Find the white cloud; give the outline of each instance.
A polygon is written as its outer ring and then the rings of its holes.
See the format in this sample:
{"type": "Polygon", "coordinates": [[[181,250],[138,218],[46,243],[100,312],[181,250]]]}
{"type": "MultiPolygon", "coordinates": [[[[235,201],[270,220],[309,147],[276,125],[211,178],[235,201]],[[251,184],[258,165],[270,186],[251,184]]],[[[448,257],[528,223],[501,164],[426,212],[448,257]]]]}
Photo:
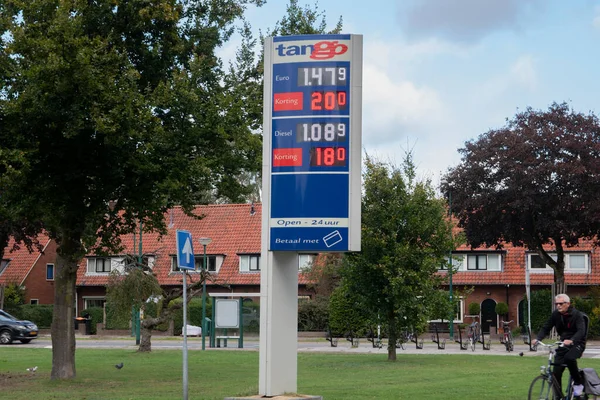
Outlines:
{"type": "Polygon", "coordinates": [[[600,6],[599,6],[595,8],[595,15],[593,20],[593,24],[594,28],[599,29],[600,29],[600,6]]]}
{"type": "Polygon", "coordinates": [[[456,0],[452,1],[444,0],[420,0],[406,3],[406,7],[401,7],[398,14],[401,22],[401,26],[407,35],[412,38],[420,38],[430,36],[440,36],[452,41],[468,43],[476,42],[492,32],[500,30],[519,30],[529,25],[522,20],[534,18],[547,6],[543,0],[456,0]]]}
{"type": "Polygon", "coordinates": [[[514,80],[521,85],[526,88],[530,90],[535,90],[537,86],[537,75],[535,67],[533,58],[529,55],[525,55],[520,57],[511,67],[511,75],[514,80]]]}

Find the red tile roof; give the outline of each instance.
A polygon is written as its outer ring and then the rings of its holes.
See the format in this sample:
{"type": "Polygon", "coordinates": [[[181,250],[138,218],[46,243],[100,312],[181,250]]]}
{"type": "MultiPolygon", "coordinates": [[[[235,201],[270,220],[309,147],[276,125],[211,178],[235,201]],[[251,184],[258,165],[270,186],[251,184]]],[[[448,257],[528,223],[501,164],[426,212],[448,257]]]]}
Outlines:
{"type": "MultiPolygon", "coordinates": [[[[30,272],[41,255],[42,254],[35,250],[31,254],[24,245],[20,245],[19,250],[11,251],[15,241],[11,239],[8,245],[4,250],[3,259],[7,259],[11,261],[0,275],[0,284],[16,283],[22,285],[30,272]]],[[[50,241],[47,235],[42,233],[43,234],[38,235],[38,240],[43,250],[46,249],[50,241]]]]}
{"type": "MultiPolygon", "coordinates": [[[[144,254],[156,255],[153,270],[162,285],[181,285],[181,274],[171,272],[171,257],[176,255],[176,230],[186,230],[191,233],[194,241],[193,245],[196,256],[203,256],[203,247],[197,240],[202,237],[208,237],[213,240],[207,247],[207,255],[224,255],[224,260],[218,272],[214,275],[214,284],[247,285],[260,285],[260,272],[239,272],[239,255],[250,254],[260,255],[261,249],[262,204],[224,204],[200,206],[195,209],[195,214],[205,216],[200,221],[184,214],[181,208],[177,207],[165,214],[166,223],[171,225],[167,234],[161,238],[155,233],[143,233],[142,244],[144,254]]],[[[85,286],[106,285],[109,277],[100,275],[92,276],[86,275],[86,259],[79,264],[77,286],[85,286]]],[[[133,250],[133,234],[122,237],[123,244],[126,249],[123,254],[137,253],[137,248],[133,250]]],[[[299,274],[299,284],[307,283],[304,275],[299,274]]],[[[139,245],[139,235],[135,243],[139,245]]]]}

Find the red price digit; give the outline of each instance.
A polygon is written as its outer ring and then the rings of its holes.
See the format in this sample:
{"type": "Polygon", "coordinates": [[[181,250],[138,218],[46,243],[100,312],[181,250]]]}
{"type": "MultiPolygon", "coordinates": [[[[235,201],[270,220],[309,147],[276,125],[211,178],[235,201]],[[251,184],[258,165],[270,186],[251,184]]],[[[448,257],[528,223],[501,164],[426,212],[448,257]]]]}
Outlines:
{"type": "Polygon", "coordinates": [[[345,109],[347,102],[347,97],[346,92],[342,91],[326,91],[324,92],[313,92],[311,96],[311,110],[319,111],[324,110],[332,111],[335,110],[345,109]]]}

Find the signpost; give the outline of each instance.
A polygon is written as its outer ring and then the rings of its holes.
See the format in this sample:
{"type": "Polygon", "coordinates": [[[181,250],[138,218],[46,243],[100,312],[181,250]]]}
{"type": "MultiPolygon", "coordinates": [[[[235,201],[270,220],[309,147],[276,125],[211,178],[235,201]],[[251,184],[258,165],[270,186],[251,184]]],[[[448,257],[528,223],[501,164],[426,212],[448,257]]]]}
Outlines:
{"type": "Polygon", "coordinates": [[[188,400],[188,370],[187,337],[187,286],[186,282],[187,270],[195,270],[195,260],[193,248],[192,236],[190,232],[181,230],[177,230],[176,235],[177,259],[178,268],[182,270],[183,280],[183,400],[188,400]]]}
{"type": "Polygon", "coordinates": [[[261,275],[261,314],[259,395],[272,396],[297,391],[297,309],[298,269],[297,252],[337,252],[360,251],[362,59],[362,35],[300,35],[265,39],[264,117],[263,128],[263,205],[261,275]]]}

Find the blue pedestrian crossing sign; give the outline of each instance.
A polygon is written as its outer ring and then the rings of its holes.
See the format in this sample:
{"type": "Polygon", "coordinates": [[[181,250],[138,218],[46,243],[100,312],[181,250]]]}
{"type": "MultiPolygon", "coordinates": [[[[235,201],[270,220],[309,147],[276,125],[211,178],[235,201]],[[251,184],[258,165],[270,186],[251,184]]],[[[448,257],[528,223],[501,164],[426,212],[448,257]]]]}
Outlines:
{"type": "Polygon", "coordinates": [[[177,263],[179,269],[194,270],[195,268],[195,260],[194,256],[192,236],[189,231],[177,230],[176,238],[177,246],[177,263]]]}

